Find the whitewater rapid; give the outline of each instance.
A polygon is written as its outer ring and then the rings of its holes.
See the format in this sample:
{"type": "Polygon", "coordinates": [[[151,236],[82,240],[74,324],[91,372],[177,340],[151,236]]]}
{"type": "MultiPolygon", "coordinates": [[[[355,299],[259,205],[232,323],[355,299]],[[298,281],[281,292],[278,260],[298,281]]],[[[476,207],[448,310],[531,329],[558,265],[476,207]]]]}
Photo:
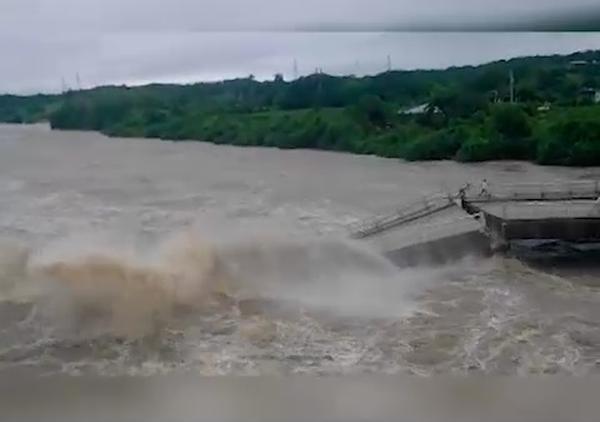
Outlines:
{"type": "Polygon", "coordinates": [[[485,176],[491,183],[599,178],[599,169],[564,169],[509,162],[468,165],[453,163],[403,163],[396,160],[312,151],[289,151],[129,139],[109,139],[97,134],[52,132],[42,127],[1,126],[0,131],[0,371],[27,368],[43,374],[147,375],[182,371],[210,375],[385,373],[587,374],[600,370],[600,292],[596,268],[537,268],[503,257],[484,259],[469,258],[440,268],[397,269],[371,246],[348,239],[345,225],[433,191],[451,190],[468,180],[475,183],[485,176]]]}

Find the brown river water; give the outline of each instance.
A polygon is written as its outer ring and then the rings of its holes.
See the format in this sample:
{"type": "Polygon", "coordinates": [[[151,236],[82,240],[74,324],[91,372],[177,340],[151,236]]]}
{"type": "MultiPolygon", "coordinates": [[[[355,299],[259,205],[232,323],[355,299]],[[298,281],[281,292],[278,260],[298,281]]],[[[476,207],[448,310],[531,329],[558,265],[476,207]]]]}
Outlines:
{"type": "Polygon", "coordinates": [[[587,179],[600,177],[600,168],[570,169],[509,162],[468,165],[451,162],[418,163],[329,152],[230,147],[194,142],[172,142],[136,139],[110,139],[94,133],[52,132],[42,126],[0,126],[0,371],[26,368],[45,374],[152,375],[182,371],[208,375],[394,373],[581,374],[600,373],[600,279],[597,269],[534,267],[510,258],[471,258],[437,268],[398,269],[367,244],[348,240],[346,225],[393,206],[406,203],[432,192],[454,190],[467,181],[501,183],[587,179]]]}

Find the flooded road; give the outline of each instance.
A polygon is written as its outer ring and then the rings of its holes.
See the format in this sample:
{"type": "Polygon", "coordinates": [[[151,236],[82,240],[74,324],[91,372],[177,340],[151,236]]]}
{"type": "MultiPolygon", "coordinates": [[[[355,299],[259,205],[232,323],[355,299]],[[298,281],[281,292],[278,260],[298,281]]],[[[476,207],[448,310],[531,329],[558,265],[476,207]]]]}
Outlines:
{"type": "Polygon", "coordinates": [[[531,267],[510,258],[469,259],[440,268],[397,269],[364,243],[348,241],[345,225],[436,191],[455,190],[466,182],[514,183],[600,178],[600,168],[569,169],[510,162],[467,165],[451,162],[407,163],[381,158],[314,151],[288,151],[134,139],[109,139],[97,134],[52,132],[41,126],[0,126],[0,370],[28,367],[41,373],[144,374],[191,371],[201,374],[269,374],[404,373],[583,374],[600,372],[600,285],[597,269],[557,270],[531,267]]]}

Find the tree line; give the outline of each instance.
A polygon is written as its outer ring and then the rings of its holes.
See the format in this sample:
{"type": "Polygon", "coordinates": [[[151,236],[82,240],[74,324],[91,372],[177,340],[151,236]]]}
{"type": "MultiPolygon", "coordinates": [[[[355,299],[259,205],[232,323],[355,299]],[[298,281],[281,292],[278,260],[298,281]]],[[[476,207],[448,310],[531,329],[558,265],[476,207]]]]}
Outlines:
{"type": "Polygon", "coordinates": [[[41,95],[30,97],[0,96],[0,122],[27,122],[49,120],[53,128],[96,130],[111,136],[159,138],[173,140],[197,140],[238,145],[260,145],[284,148],[310,148],[344,151],[416,160],[453,159],[464,161],[479,161],[495,159],[519,159],[535,161],[543,164],[600,165],[600,105],[596,105],[596,91],[600,92],[600,51],[587,51],[564,56],[526,57],[475,66],[456,67],[443,70],[392,71],[366,77],[336,76],[318,73],[287,82],[280,74],[269,81],[257,81],[252,76],[223,82],[182,85],[157,84],[139,87],[104,87],[52,96],[41,95]],[[511,88],[509,73],[513,73],[515,82],[511,88]]]}

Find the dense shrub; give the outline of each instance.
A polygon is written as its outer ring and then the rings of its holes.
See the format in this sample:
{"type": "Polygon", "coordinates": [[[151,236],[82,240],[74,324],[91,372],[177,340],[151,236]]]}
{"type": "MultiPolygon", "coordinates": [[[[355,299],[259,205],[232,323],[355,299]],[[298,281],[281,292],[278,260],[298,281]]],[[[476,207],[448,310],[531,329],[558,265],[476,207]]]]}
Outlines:
{"type": "Polygon", "coordinates": [[[500,134],[504,139],[524,139],[530,136],[532,131],[528,116],[521,107],[510,104],[502,104],[494,107],[491,112],[492,123],[494,130],[500,134]]]}
{"type": "Polygon", "coordinates": [[[392,71],[369,77],[336,77],[319,73],[286,82],[281,75],[270,81],[260,82],[251,77],[215,83],[201,83],[187,86],[155,85],[134,88],[106,87],[54,96],[17,97],[0,95],[0,121],[22,122],[49,117],[53,128],[98,130],[113,136],[155,137],[178,140],[194,140],[241,145],[262,145],[283,148],[315,148],[405,158],[410,160],[457,159],[464,161],[477,161],[497,159],[528,159],[545,164],[600,165],[600,106],[583,106],[591,100],[589,88],[600,87],[600,66],[568,67],[571,60],[600,60],[600,52],[587,52],[566,56],[522,58],[479,66],[430,71],[392,71]],[[515,73],[517,104],[508,104],[508,71],[515,73]],[[426,112],[418,115],[402,112],[410,107],[424,104],[426,112]],[[545,101],[552,102],[550,109],[538,107],[545,101]]]}
{"type": "Polygon", "coordinates": [[[600,164],[600,114],[597,109],[584,109],[579,113],[572,111],[555,122],[549,124],[547,128],[541,130],[537,143],[537,161],[543,164],[554,164],[587,166],[600,164]]]}
{"type": "Polygon", "coordinates": [[[450,159],[454,158],[457,152],[461,146],[464,139],[468,138],[468,133],[464,128],[458,127],[459,128],[438,131],[421,136],[410,142],[405,145],[402,154],[403,157],[409,160],[431,160],[450,159]]]}

